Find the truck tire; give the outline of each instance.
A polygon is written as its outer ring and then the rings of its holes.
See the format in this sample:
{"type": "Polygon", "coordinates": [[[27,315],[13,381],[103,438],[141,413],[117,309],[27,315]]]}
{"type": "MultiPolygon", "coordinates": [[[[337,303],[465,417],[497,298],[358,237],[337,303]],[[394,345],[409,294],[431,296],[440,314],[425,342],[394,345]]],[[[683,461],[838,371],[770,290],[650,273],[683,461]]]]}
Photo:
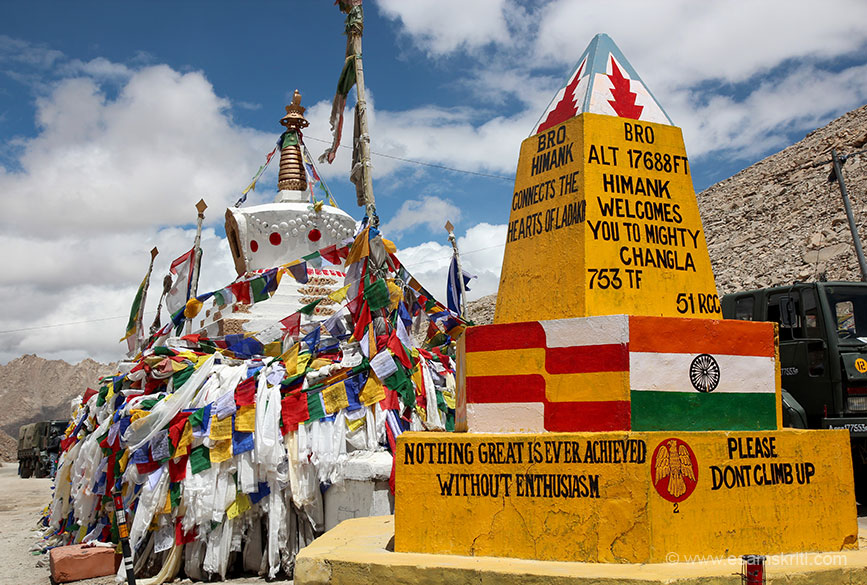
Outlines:
{"type": "Polygon", "coordinates": [[[22,461],[22,470],[21,477],[26,479],[32,477],[32,471],[31,462],[29,458],[27,458],[22,461]]]}

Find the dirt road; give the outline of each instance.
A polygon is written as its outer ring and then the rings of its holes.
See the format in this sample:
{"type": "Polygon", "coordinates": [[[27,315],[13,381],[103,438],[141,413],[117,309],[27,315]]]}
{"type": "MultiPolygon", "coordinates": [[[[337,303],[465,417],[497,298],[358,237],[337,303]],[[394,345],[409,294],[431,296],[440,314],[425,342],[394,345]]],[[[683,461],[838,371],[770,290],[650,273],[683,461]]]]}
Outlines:
{"type": "Polygon", "coordinates": [[[4,463],[0,470],[0,547],[3,553],[0,557],[0,585],[19,585],[24,583],[45,584],[49,583],[48,559],[45,555],[32,555],[28,549],[41,538],[37,523],[41,515],[41,510],[49,503],[51,491],[51,479],[32,479],[22,480],[17,475],[17,466],[13,463],[4,463]]]}
{"type": "MultiPolygon", "coordinates": [[[[51,500],[52,479],[20,479],[17,475],[17,465],[12,463],[4,463],[0,470],[0,585],[50,585],[48,555],[30,553],[31,546],[42,539],[38,524],[42,510],[51,500]]],[[[110,576],[76,582],[76,585],[115,585],[114,576],[110,576]]],[[[224,581],[231,585],[265,585],[265,580],[258,578],[245,578],[224,581]]],[[[192,583],[187,579],[173,582],[179,585],[192,583]]],[[[291,581],[280,581],[291,585],[291,581]]]]}

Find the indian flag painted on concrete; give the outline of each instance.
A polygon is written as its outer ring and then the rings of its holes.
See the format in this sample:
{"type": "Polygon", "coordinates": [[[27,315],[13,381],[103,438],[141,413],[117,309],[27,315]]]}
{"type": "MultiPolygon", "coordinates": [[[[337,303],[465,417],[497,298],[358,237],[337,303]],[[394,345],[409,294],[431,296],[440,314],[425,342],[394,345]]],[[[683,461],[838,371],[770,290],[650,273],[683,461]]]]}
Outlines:
{"type": "Polygon", "coordinates": [[[631,397],[631,421],[633,430],[768,430],[777,428],[778,393],[775,338],[772,324],[735,321],[713,321],[632,316],[629,323],[629,362],[631,397]]]}

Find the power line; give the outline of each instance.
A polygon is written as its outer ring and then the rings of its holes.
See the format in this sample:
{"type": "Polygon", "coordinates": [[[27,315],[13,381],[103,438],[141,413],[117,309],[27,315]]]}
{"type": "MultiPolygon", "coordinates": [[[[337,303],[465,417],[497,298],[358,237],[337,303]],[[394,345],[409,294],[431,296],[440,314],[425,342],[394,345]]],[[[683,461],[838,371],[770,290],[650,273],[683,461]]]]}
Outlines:
{"type": "MultiPolygon", "coordinates": [[[[505,176],[454,168],[443,165],[425,162],[371,151],[371,154],[382,157],[409,163],[453,172],[466,174],[509,181],[513,181],[515,178],[505,176]]],[[[313,140],[321,143],[330,144],[332,141],[325,140],[318,138],[305,135],[305,139],[313,140]]],[[[340,148],[352,148],[347,145],[340,145],[340,148]]]]}

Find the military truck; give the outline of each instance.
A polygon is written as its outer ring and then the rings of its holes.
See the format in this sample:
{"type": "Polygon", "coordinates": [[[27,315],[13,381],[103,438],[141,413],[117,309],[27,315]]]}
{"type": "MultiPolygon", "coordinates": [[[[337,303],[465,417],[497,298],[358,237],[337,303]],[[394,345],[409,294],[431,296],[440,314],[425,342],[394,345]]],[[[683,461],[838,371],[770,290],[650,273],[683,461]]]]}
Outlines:
{"type": "Polygon", "coordinates": [[[68,422],[60,420],[51,420],[32,423],[19,427],[18,454],[18,475],[23,478],[35,477],[39,478],[53,475],[59,453],[61,440],[68,422]]]}
{"type": "Polygon", "coordinates": [[[843,282],[816,282],[795,284],[724,295],[721,305],[724,318],[757,321],[770,321],[779,324],[779,343],[784,425],[796,428],[846,429],[850,432],[857,498],[860,503],[867,503],[867,283],[843,282]]]}

